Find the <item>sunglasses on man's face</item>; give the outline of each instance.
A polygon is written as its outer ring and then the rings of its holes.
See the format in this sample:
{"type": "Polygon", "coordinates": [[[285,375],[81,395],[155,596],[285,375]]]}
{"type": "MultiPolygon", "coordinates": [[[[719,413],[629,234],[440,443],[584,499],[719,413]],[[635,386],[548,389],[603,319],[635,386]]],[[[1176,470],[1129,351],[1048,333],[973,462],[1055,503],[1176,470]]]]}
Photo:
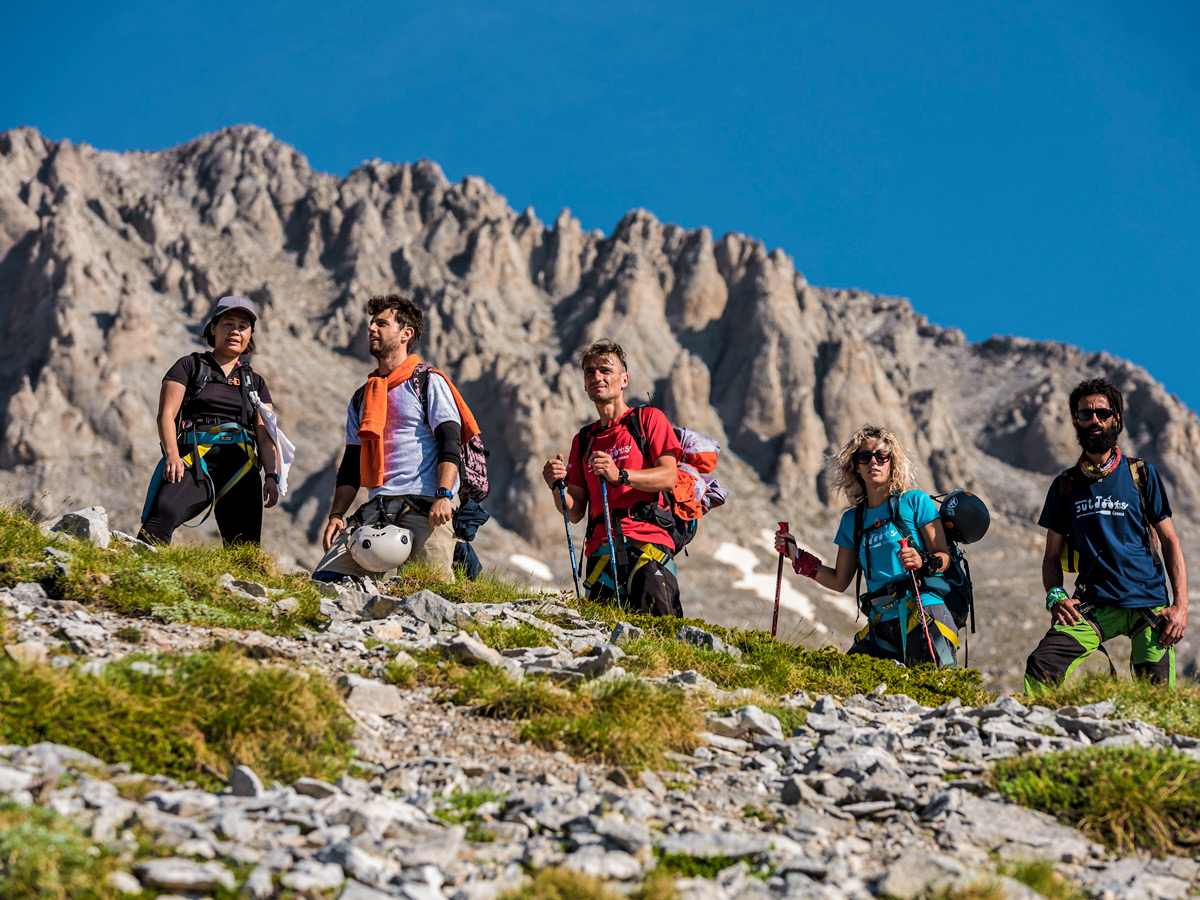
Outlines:
{"type": "Polygon", "coordinates": [[[1101,422],[1106,422],[1116,414],[1111,409],[1103,408],[1096,409],[1079,409],[1074,414],[1075,420],[1081,423],[1087,423],[1094,417],[1101,422]]]}
{"type": "Polygon", "coordinates": [[[877,450],[875,451],[859,451],[854,453],[854,459],[857,465],[862,465],[869,464],[872,459],[882,464],[889,462],[892,456],[890,451],[877,450]]]}

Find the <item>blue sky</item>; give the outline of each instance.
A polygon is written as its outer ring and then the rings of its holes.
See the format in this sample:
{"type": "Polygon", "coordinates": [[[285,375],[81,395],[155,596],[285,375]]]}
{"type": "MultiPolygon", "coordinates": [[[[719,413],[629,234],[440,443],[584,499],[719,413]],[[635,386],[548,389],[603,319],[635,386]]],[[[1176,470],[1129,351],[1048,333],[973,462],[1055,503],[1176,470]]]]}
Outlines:
{"type": "Polygon", "coordinates": [[[1200,385],[1188,370],[1200,316],[1200,5],[1194,2],[737,2],[383,3],[183,3],[9,5],[0,128],[31,124],[45,135],[117,150],[163,148],[230,124],[253,122],[296,146],[316,168],[343,175],[365,159],[438,161],[451,179],[481,174],[519,209],[531,204],[545,222],[567,205],[586,227],[609,231],[628,208],[645,207],[667,222],[745,232],[789,253],[811,283],[905,296],[935,323],[962,328],[973,341],[1001,333],[1053,339],[1134,359],[1197,410],[1200,385]]]}

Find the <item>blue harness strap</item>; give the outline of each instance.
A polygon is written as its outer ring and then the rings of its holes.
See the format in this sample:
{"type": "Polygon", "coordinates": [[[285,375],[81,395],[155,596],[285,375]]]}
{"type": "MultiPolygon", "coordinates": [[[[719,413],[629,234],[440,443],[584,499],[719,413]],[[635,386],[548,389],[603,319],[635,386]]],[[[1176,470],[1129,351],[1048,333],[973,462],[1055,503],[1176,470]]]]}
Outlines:
{"type": "MultiPolygon", "coordinates": [[[[188,431],[178,435],[178,442],[194,448],[182,457],[186,468],[202,476],[210,487],[211,502],[203,518],[193,527],[197,527],[207,520],[216,504],[249,472],[259,466],[253,435],[248,429],[228,423],[205,431],[188,431]],[[246,454],[246,461],[218,492],[212,480],[205,458],[212,447],[219,446],[239,446],[246,454]]],[[[147,520],[154,500],[164,483],[165,456],[160,458],[149,483],[142,513],[142,523],[147,520]]]]}

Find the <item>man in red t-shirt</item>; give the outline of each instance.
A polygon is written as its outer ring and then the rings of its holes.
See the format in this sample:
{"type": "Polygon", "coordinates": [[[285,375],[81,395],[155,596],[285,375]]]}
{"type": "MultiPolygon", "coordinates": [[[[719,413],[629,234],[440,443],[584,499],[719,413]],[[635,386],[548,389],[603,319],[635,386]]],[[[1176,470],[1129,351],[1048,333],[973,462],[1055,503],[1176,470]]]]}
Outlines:
{"type": "Polygon", "coordinates": [[[638,612],[682,617],[671,527],[672,517],[662,493],[674,488],[681,446],[663,412],[653,407],[630,408],[622,395],[629,382],[623,348],[614,342],[602,339],[580,353],[586,393],[595,405],[600,418],[575,436],[567,460],[560,454],[545,463],[543,477],[558,499],[557,482],[566,479],[566,510],[571,522],[579,522],[587,515],[585,583],[589,599],[625,602],[638,612]],[[607,483],[619,584],[614,586],[600,479],[607,483]],[[640,431],[642,444],[634,437],[640,431]]]}

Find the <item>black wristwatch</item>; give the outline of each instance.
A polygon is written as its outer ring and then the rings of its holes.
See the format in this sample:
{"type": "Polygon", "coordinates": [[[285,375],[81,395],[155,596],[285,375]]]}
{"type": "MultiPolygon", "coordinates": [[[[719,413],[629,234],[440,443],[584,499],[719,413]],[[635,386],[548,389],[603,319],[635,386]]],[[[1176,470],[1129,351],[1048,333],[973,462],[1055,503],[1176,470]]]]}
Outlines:
{"type": "Polygon", "coordinates": [[[620,468],[619,471],[618,483],[623,485],[630,486],[629,476],[627,470],[623,468],[620,468]]]}
{"type": "Polygon", "coordinates": [[[273,479],[278,486],[280,479],[279,473],[271,472],[264,475],[264,479],[273,479]]]}
{"type": "Polygon", "coordinates": [[[452,500],[454,496],[453,490],[443,487],[438,487],[435,492],[435,498],[452,500]]]}

